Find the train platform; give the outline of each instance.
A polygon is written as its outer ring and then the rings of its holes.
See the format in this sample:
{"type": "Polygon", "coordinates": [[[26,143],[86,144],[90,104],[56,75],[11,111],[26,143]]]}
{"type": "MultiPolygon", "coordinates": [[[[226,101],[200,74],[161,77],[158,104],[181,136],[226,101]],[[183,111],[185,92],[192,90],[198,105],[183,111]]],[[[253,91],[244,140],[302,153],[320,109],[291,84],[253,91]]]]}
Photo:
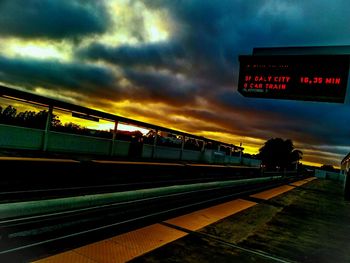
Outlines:
{"type": "Polygon", "coordinates": [[[175,161],[167,160],[158,160],[156,161],[152,160],[146,161],[148,160],[135,160],[131,161],[123,159],[98,159],[83,157],[77,157],[75,158],[71,156],[40,157],[18,156],[0,156],[0,162],[22,162],[43,163],[47,162],[56,163],[72,163],[89,162],[103,165],[104,164],[127,165],[134,165],[157,166],[178,166],[201,167],[206,167],[221,168],[225,167],[240,168],[238,167],[247,168],[251,168],[251,167],[240,165],[218,164],[199,163],[195,163],[183,161],[173,160],[175,161]]]}
{"type": "Polygon", "coordinates": [[[38,263],[73,262],[199,262],[350,262],[350,228],[348,223],[350,219],[350,203],[343,201],[342,186],[339,182],[311,178],[258,193],[167,220],[107,239],[45,258],[37,260],[38,263]]]}

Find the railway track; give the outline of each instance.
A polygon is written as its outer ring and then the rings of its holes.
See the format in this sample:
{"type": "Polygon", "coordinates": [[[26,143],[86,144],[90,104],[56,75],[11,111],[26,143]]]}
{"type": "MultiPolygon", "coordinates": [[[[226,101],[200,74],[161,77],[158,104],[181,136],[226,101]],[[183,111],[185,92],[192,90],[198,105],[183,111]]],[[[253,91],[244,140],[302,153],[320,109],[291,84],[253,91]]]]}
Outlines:
{"type": "Polygon", "coordinates": [[[58,252],[56,248],[69,249],[107,237],[113,233],[113,235],[124,232],[137,226],[161,220],[167,217],[175,215],[234,198],[239,196],[246,195],[293,181],[295,177],[279,177],[262,183],[262,182],[222,187],[212,187],[204,189],[199,189],[182,192],[175,192],[159,196],[146,197],[135,200],[116,202],[100,205],[86,207],[64,211],[34,215],[30,215],[12,218],[4,218],[0,220],[0,231],[1,235],[0,250],[0,257],[7,261],[1,262],[18,262],[31,260],[54,252],[58,252]]]}
{"type": "MultiPolygon", "coordinates": [[[[214,176],[206,177],[183,179],[162,180],[152,181],[128,182],[111,184],[93,185],[66,187],[56,187],[48,188],[44,186],[38,188],[26,185],[26,189],[15,189],[4,191],[0,191],[0,203],[18,202],[22,201],[39,200],[51,198],[55,198],[77,196],[90,194],[111,193],[109,192],[127,191],[141,189],[145,189],[157,187],[162,187],[174,185],[181,185],[208,182],[214,182],[218,180],[218,178],[214,176]]],[[[245,178],[252,178],[254,177],[240,176],[228,176],[223,179],[226,180],[237,180],[245,178]]]]}
{"type": "Polygon", "coordinates": [[[3,174],[0,183],[0,203],[17,202],[27,200],[38,200],[48,198],[54,198],[121,191],[173,185],[180,185],[201,182],[207,182],[221,180],[231,180],[256,177],[260,175],[260,171],[258,168],[229,166],[169,163],[121,162],[94,161],[88,162],[55,162],[51,160],[40,161],[22,160],[10,160],[6,161],[2,160],[1,165],[4,170],[12,172],[3,174]]]}

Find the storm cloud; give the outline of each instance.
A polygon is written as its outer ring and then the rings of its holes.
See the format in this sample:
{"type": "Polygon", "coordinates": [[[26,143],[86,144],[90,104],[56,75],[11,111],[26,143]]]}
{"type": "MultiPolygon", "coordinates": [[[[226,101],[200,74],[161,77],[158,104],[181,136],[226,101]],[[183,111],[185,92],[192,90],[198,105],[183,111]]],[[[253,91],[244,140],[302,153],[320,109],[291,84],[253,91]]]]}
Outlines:
{"type": "Polygon", "coordinates": [[[21,0],[2,0],[0,3],[0,36],[27,38],[40,38],[51,39],[70,38],[85,35],[101,33],[105,32],[108,28],[110,20],[102,1],[86,0],[88,1],[76,0],[21,0]]]}
{"type": "Polygon", "coordinates": [[[103,60],[108,62],[114,64],[126,67],[137,66],[150,66],[156,68],[164,68],[176,66],[176,60],[184,57],[184,50],[179,46],[173,43],[166,42],[164,43],[153,43],[133,46],[129,45],[124,45],[116,47],[111,47],[100,44],[93,44],[87,48],[81,50],[77,52],[77,57],[86,58],[94,60],[103,60]]]}
{"type": "Polygon", "coordinates": [[[260,142],[276,136],[292,140],[305,151],[304,159],[319,160],[337,165],[350,144],[349,97],[345,104],[337,104],[281,100],[244,98],[237,91],[238,74],[239,70],[238,55],[251,54],[254,47],[273,47],[339,45],[349,44],[350,38],[350,28],[347,21],[350,3],[344,0],[333,1],[319,0],[302,1],[256,0],[249,1],[235,0],[189,0],[185,1],[163,0],[131,0],[124,14],[117,11],[122,9],[118,1],[101,1],[5,0],[0,2],[0,35],[27,38],[51,39],[78,38],[81,44],[72,47],[72,59],[68,62],[59,62],[48,59],[42,61],[26,58],[0,56],[0,81],[29,88],[40,86],[53,90],[72,90],[90,95],[88,104],[94,104],[91,98],[95,96],[97,105],[102,98],[119,103],[129,101],[128,105],[118,110],[126,115],[141,117],[186,131],[201,134],[207,132],[237,136],[248,144],[255,139],[260,142]],[[156,40],[147,40],[146,18],[153,12],[165,14],[161,22],[166,24],[167,36],[156,40]],[[110,21],[124,20],[136,22],[122,30],[110,21]],[[111,28],[126,33],[116,40],[109,34],[111,28]],[[137,7],[138,13],[133,20],[124,18],[137,7]],[[109,10],[106,5],[115,2],[117,8],[109,10]],[[87,40],[83,37],[97,35],[87,40]],[[150,109],[156,105],[157,111],[150,109]]]}
{"type": "Polygon", "coordinates": [[[38,86],[57,91],[62,90],[70,90],[75,92],[79,92],[92,95],[105,94],[114,89],[117,78],[114,73],[107,69],[102,67],[72,63],[65,63],[57,61],[50,61],[31,59],[26,59],[20,58],[16,59],[12,59],[4,57],[0,57],[0,78],[2,82],[11,82],[13,85],[22,86],[33,89],[38,86]]]}

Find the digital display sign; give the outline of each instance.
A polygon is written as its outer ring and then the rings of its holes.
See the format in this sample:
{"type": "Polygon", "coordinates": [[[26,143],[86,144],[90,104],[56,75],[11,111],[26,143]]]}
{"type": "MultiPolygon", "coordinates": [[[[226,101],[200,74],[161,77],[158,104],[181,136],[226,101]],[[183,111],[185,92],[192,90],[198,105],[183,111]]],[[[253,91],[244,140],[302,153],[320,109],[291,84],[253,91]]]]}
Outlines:
{"type": "Polygon", "coordinates": [[[349,55],[274,55],[270,56],[260,55],[254,56],[239,56],[240,66],[238,90],[242,95],[247,97],[285,99],[344,103],[348,81],[349,65],[349,55]]]}

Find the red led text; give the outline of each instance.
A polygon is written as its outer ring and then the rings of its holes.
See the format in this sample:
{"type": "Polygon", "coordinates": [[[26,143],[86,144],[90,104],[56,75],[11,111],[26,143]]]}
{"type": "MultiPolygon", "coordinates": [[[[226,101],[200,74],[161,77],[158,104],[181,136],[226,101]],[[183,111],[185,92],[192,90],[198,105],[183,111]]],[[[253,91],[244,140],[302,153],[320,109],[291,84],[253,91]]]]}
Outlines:
{"type": "Polygon", "coordinates": [[[300,83],[305,84],[311,84],[309,85],[318,84],[323,84],[336,85],[340,85],[341,83],[341,78],[337,77],[326,77],[328,78],[320,77],[300,77],[300,83]]]}
{"type": "Polygon", "coordinates": [[[243,85],[245,89],[279,89],[284,90],[287,88],[287,84],[290,82],[291,78],[290,76],[285,76],[283,75],[279,76],[275,75],[266,75],[268,76],[262,75],[245,75],[244,79],[244,83],[243,85]]]}

